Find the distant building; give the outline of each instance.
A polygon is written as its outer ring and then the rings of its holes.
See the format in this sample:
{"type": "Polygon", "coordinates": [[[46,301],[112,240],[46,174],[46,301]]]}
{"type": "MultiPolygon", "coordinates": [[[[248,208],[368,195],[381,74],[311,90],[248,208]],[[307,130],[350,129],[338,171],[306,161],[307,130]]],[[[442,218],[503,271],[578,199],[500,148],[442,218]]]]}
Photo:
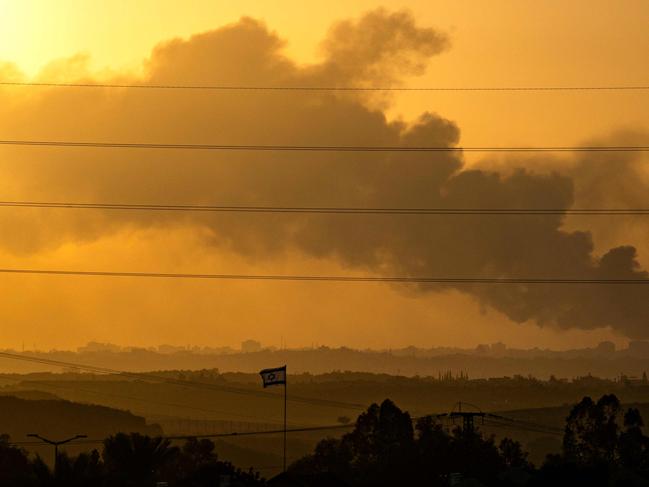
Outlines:
{"type": "Polygon", "coordinates": [[[259,341],[248,339],[250,340],[246,340],[241,343],[241,351],[244,353],[249,353],[258,352],[262,350],[262,346],[260,342],[259,341]]]}
{"type": "Polygon", "coordinates": [[[186,347],[166,344],[162,344],[157,347],[157,351],[160,353],[167,354],[173,354],[186,351],[186,347]]]}
{"type": "Polygon", "coordinates": [[[91,341],[84,346],[77,348],[78,353],[86,353],[109,352],[119,352],[123,349],[120,346],[109,343],[103,343],[91,341]]]}
{"type": "Polygon", "coordinates": [[[485,344],[481,344],[476,347],[475,353],[479,355],[491,356],[502,357],[506,355],[507,347],[504,343],[498,342],[489,345],[485,344]]]}

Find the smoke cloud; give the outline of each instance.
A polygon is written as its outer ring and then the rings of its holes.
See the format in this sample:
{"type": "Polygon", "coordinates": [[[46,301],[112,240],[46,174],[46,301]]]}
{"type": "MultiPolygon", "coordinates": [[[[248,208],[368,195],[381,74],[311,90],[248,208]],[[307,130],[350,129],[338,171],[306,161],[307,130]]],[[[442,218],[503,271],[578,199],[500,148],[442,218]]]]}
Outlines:
{"type": "MultiPolygon", "coordinates": [[[[228,153],[189,151],[147,151],[2,147],[0,154],[0,189],[7,199],[88,202],[297,206],[497,208],[565,208],[645,202],[648,184],[632,195],[626,189],[629,176],[639,172],[637,155],[587,154],[561,164],[548,160],[524,170],[524,160],[509,160],[505,171],[467,167],[461,154],[369,153],[228,153]]],[[[583,220],[573,222],[564,215],[528,216],[267,215],[6,210],[0,211],[0,245],[16,254],[31,255],[75,241],[92,241],[127,229],[194,227],[207,249],[229,248],[253,261],[291,252],[337,261],[354,273],[403,276],[549,278],[647,278],[634,247],[623,242],[598,252],[592,235],[606,232],[603,226],[586,232],[583,220]]],[[[422,145],[452,147],[460,141],[460,128],[437,113],[425,112],[413,122],[388,119],[381,107],[390,101],[351,93],[158,91],[154,90],[44,89],[25,93],[9,87],[0,91],[0,131],[6,139],[236,144],[327,145],[422,145]]],[[[397,86],[407,76],[422,74],[431,58],[449,48],[449,38],[434,29],[419,27],[409,13],[378,10],[333,26],[322,45],[322,62],[302,67],[283,55],[283,41],[260,22],[249,19],[186,39],[175,39],[158,45],[147,61],[142,79],[119,75],[110,81],[121,83],[299,86],[397,86]]],[[[629,337],[649,338],[649,286],[557,285],[463,285],[456,288],[514,320],[564,328],[594,329],[608,326],[629,337]]],[[[89,80],[80,57],[49,67],[47,78],[89,80]]],[[[447,291],[448,285],[401,286],[401,291],[419,296],[447,291]]],[[[14,79],[19,75],[10,67],[1,67],[14,79]]]]}

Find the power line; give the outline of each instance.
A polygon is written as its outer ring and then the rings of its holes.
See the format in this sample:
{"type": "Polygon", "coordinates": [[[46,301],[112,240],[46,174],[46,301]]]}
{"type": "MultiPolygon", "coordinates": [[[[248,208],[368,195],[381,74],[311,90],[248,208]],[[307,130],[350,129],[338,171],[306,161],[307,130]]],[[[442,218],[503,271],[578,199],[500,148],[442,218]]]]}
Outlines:
{"type": "Polygon", "coordinates": [[[531,421],[511,418],[491,413],[487,413],[485,420],[504,427],[509,427],[521,429],[527,429],[530,431],[537,430],[537,432],[547,432],[547,433],[563,435],[564,431],[562,429],[531,421]]]}
{"type": "Polygon", "coordinates": [[[434,415],[435,418],[450,420],[461,419],[463,424],[463,429],[469,431],[473,431],[476,419],[480,421],[483,425],[513,429],[521,431],[530,432],[563,435],[562,430],[549,426],[529,421],[518,420],[495,414],[483,412],[478,406],[464,402],[458,402],[451,412],[434,415]],[[462,411],[462,405],[470,406],[476,411],[462,411]]]}
{"type": "Polygon", "coordinates": [[[52,383],[55,381],[42,381],[26,380],[8,379],[0,377],[0,380],[11,381],[18,385],[33,385],[37,387],[51,388],[63,390],[70,390],[83,393],[109,397],[169,407],[205,412],[221,414],[228,416],[234,416],[249,419],[262,420],[267,423],[281,424],[281,422],[267,418],[228,411],[205,408],[183,404],[157,401],[149,399],[100,391],[85,389],[74,386],[68,386],[52,383]]]}
{"type": "MultiPolygon", "coordinates": [[[[283,429],[275,430],[247,431],[242,432],[222,433],[191,435],[166,435],[160,436],[160,438],[172,440],[206,439],[219,438],[227,438],[249,436],[257,436],[283,434],[283,429]]],[[[541,425],[537,428],[520,424],[500,422],[492,420],[485,419],[486,426],[501,427],[529,432],[562,435],[562,431],[556,428],[545,427],[541,425]]],[[[291,428],[286,430],[287,433],[294,433],[315,432],[333,430],[343,430],[357,427],[355,423],[343,424],[291,428]]],[[[104,439],[80,439],[70,443],[79,444],[100,444],[104,442],[104,439]]],[[[11,442],[10,445],[21,446],[33,446],[40,445],[40,442],[25,441],[23,442],[11,442]]],[[[413,417],[411,421],[415,421],[420,418],[413,417]]]]}
{"type": "MultiPolygon", "coordinates": [[[[285,429],[278,429],[276,430],[267,430],[248,432],[240,432],[224,433],[200,435],[190,435],[170,436],[166,437],[167,439],[178,440],[196,438],[218,438],[229,437],[252,436],[283,434],[285,429]]],[[[335,430],[355,428],[356,424],[354,423],[350,423],[348,424],[342,424],[321,426],[303,427],[287,429],[286,432],[289,433],[314,432],[318,431],[335,430]]]]}
{"type": "Polygon", "coordinates": [[[286,91],[321,92],[374,92],[378,91],[389,92],[534,92],[557,91],[642,91],[649,90],[649,85],[606,85],[574,86],[476,86],[463,87],[459,86],[423,87],[390,87],[380,86],[376,87],[348,86],[308,86],[236,85],[215,85],[199,84],[195,85],[179,84],[139,84],[78,82],[77,83],[37,82],[6,82],[0,82],[0,86],[79,88],[132,89],[183,90],[218,91],[239,91],[243,92],[260,91],[279,92],[286,91]]]}
{"type": "MultiPolygon", "coordinates": [[[[254,419],[258,424],[262,419],[264,423],[274,424],[281,424],[281,422],[274,419],[222,410],[218,410],[176,403],[163,402],[145,398],[131,396],[81,388],[71,385],[66,386],[58,383],[54,384],[54,381],[22,380],[0,377],[1,380],[24,386],[34,385],[36,387],[53,388],[63,390],[70,390],[83,393],[116,398],[163,406],[172,407],[197,411],[221,414],[228,416],[234,416],[249,419],[254,419]]],[[[219,419],[223,421],[229,421],[225,419],[219,419]]]]}
{"type": "MultiPolygon", "coordinates": [[[[159,438],[170,440],[206,439],[219,438],[228,438],[248,436],[255,436],[283,434],[285,429],[278,429],[276,430],[268,430],[226,433],[205,434],[197,435],[164,435],[159,438]]],[[[553,434],[562,435],[561,430],[555,428],[543,427],[535,428],[528,426],[518,424],[501,422],[484,419],[489,423],[488,426],[509,428],[529,432],[553,434]]],[[[286,430],[287,433],[296,433],[315,432],[331,430],[343,430],[357,427],[355,423],[351,423],[343,425],[342,424],[292,428],[286,430]]],[[[104,443],[105,439],[80,439],[70,442],[76,444],[100,444],[104,443]]],[[[36,446],[42,444],[39,442],[25,441],[23,442],[11,442],[10,444],[14,446],[36,446]]],[[[415,421],[420,418],[413,417],[411,421],[415,421]]]]}
{"type": "MultiPolygon", "coordinates": [[[[529,432],[561,435],[564,433],[560,429],[543,425],[515,420],[485,413],[485,420],[486,426],[501,427],[519,430],[529,432]]],[[[160,438],[172,440],[204,439],[249,436],[271,435],[284,433],[284,429],[279,429],[275,430],[266,430],[208,434],[190,435],[162,435],[160,438]]],[[[296,433],[351,429],[356,427],[355,423],[343,424],[291,428],[286,430],[287,433],[296,433]]],[[[100,444],[104,442],[104,439],[80,439],[72,442],[76,444],[100,444]]],[[[25,441],[23,442],[11,442],[10,444],[17,446],[29,446],[40,445],[40,442],[25,441]]],[[[421,418],[413,417],[410,419],[414,422],[421,418]]],[[[432,415],[439,417],[447,415],[432,415]]]]}
{"type": "MultiPolygon", "coordinates": [[[[316,432],[330,430],[341,430],[355,428],[357,423],[301,427],[286,429],[252,431],[191,435],[164,435],[159,438],[171,440],[208,439],[217,438],[228,438],[246,436],[252,436],[269,435],[289,433],[316,432]]],[[[473,413],[481,415],[484,419],[482,420],[487,426],[507,428],[521,431],[544,434],[564,435],[561,429],[528,421],[523,421],[505,417],[489,413],[473,413]]],[[[101,444],[106,440],[100,439],[79,439],[72,442],[78,444],[101,444]]],[[[40,445],[40,442],[24,441],[26,442],[11,442],[10,444],[16,446],[33,446],[40,445]]],[[[449,412],[444,414],[428,415],[432,417],[449,419],[449,412]]],[[[416,422],[421,417],[412,417],[411,421],[416,422]]]]}
{"type": "MultiPolygon", "coordinates": [[[[275,430],[270,430],[250,431],[226,433],[205,434],[199,435],[164,435],[158,437],[169,440],[209,439],[214,438],[228,438],[250,436],[259,436],[280,434],[284,434],[284,429],[279,429],[275,430]]],[[[303,433],[333,430],[350,429],[356,427],[355,423],[351,423],[343,425],[339,424],[335,425],[330,425],[307,427],[290,428],[285,431],[288,433],[303,433]]],[[[72,444],[100,444],[104,443],[105,439],[80,439],[69,443],[72,444]]],[[[41,445],[41,442],[25,441],[23,442],[11,442],[10,444],[16,446],[32,446],[41,445]]]]}
{"type": "Polygon", "coordinates": [[[563,432],[555,428],[529,426],[524,424],[519,424],[507,422],[493,421],[495,420],[485,419],[485,425],[488,426],[507,429],[511,429],[526,432],[532,433],[554,435],[559,436],[563,436],[563,432]]]}
{"type": "Polygon", "coordinates": [[[112,142],[82,141],[13,140],[12,140],[0,140],[0,145],[50,147],[103,148],[142,149],[187,150],[242,151],[315,152],[415,152],[419,153],[442,152],[602,152],[649,152],[649,146],[522,146],[516,147],[476,146],[470,147],[422,146],[360,146],[310,145],[237,145],[203,144],[142,143],[112,142]]]}
{"type": "MultiPolygon", "coordinates": [[[[130,372],[121,370],[50,359],[25,355],[21,355],[8,352],[0,352],[0,358],[4,358],[38,363],[60,367],[68,367],[103,374],[114,374],[142,380],[155,381],[186,387],[204,389],[236,394],[254,396],[269,399],[279,399],[283,400],[283,396],[262,391],[241,388],[219,384],[199,382],[173,378],[154,374],[130,372]]],[[[364,405],[339,401],[306,397],[291,395],[288,400],[293,402],[344,409],[360,410],[364,409],[364,405]]]]}
{"type": "Polygon", "coordinates": [[[0,201],[0,207],[30,208],[73,209],[83,209],[137,211],[205,212],[260,213],[296,213],[319,214],[368,214],[423,215],[595,215],[611,216],[616,215],[649,215],[649,208],[546,208],[535,209],[531,208],[418,208],[374,207],[301,207],[289,206],[285,207],[269,206],[234,206],[141,204],[109,203],[49,202],[45,201],[0,201]]]}
{"type": "Polygon", "coordinates": [[[313,281],[338,282],[391,283],[423,283],[446,284],[570,284],[645,285],[649,284],[649,279],[645,278],[628,279],[624,278],[617,279],[611,278],[508,278],[470,277],[466,278],[446,277],[368,276],[318,275],[261,275],[239,274],[208,274],[174,273],[132,272],[106,271],[89,271],[38,269],[12,269],[2,268],[0,273],[9,274],[48,275],[96,277],[160,278],[165,279],[193,279],[228,280],[283,281],[313,281]]]}
{"type": "MultiPolygon", "coordinates": [[[[250,431],[226,433],[203,434],[197,435],[166,435],[160,436],[160,438],[172,440],[206,439],[219,438],[228,438],[248,436],[257,436],[283,434],[283,429],[271,430],[250,431]]],[[[559,429],[546,427],[534,428],[512,423],[508,424],[484,419],[490,423],[489,426],[500,427],[506,427],[523,431],[539,433],[555,434],[559,435],[563,433],[559,429]]],[[[286,430],[287,433],[296,433],[315,432],[333,430],[343,430],[357,427],[355,423],[343,424],[291,428],[286,430]]],[[[80,439],[70,443],[79,444],[101,444],[106,440],[102,439],[80,439]]],[[[40,445],[40,442],[25,441],[23,442],[11,442],[10,445],[21,446],[33,446],[40,445]]],[[[413,417],[411,421],[415,421],[420,418],[413,417]]]]}

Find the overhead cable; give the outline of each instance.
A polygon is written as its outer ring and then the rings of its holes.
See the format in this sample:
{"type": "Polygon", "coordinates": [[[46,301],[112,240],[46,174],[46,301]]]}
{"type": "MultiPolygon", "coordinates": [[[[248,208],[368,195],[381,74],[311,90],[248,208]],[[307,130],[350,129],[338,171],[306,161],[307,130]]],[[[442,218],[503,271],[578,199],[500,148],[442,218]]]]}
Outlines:
{"type": "Polygon", "coordinates": [[[248,213],[286,213],[331,214],[427,215],[583,215],[603,216],[624,215],[649,215],[649,208],[445,208],[441,207],[433,208],[365,207],[324,207],[302,206],[258,206],[154,204],[106,203],[61,202],[43,201],[0,201],[0,207],[23,208],[78,209],[133,211],[201,212],[248,213]]]}
{"type": "Polygon", "coordinates": [[[90,82],[41,82],[19,81],[1,81],[0,86],[34,87],[79,88],[130,89],[179,90],[213,91],[270,92],[298,91],[307,92],[436,92],[536,92],[559,91],[571,92],[580,91],[644,91],[649,90],[649,85],[638,84],[601,85],[591,85],[571,86],[567,85],[541,86],[418,86],[411,87],[391,86],[326,86],[286,85],[282,86],[272,85],[239,85],[217,84],[190,84],[112,83],[90,82]]]}
{"type": "Polygon", "coordinates": [[[649,285],[649,278],[518,278],[496,277],[435,277],[385,276],[355,276],[333,275],[289,275],[247,274],[212,274],[178,273],[134,272],[106,271],[84,271],[72,270],[0,268],[0,273],[23,275],[47,275],[97,277],[157,278],[168,279],[240,280],[245,281],[320,281],[343,282],[388,283],[474,284],[566,284],[629,285],[649,285]]]}
{"type": "MultiPolygon", "coordinates": [[[[6,352],[0,352],[0,358],[4,358],[44,364],[57,367],[75,368],[101,374],[113,374],[141,380],[160,382],[185,387],[203,389],[235,394],[253,396],[269,399],[283,400],[283,396],[267,392],[221,384],[193,381],[148,373],[140,373],[124,371],[110,368],[50,359],[44,357],[6,352]]],[[[292,402],[343,409],[364,410],[364,405],[340,401],[291,395],[288,400],[292,402]]]]}
{"type": "Polygon", "coordinates": [[[405,146],[395,145],[391,146],[355,145],[249,145],[182,143],[161,143],[93,141],[35,140],[2,139],[0,145],[13,146],[72,148],[131,149],[184,150],[232,151],[248,151],[257,152],[261,151],[278,152],[413,152],[417,153],[450,152],[456,153],[465,152],[611,152],[649,152],[649,145],[617,146],[499,146],[405,146]]]}

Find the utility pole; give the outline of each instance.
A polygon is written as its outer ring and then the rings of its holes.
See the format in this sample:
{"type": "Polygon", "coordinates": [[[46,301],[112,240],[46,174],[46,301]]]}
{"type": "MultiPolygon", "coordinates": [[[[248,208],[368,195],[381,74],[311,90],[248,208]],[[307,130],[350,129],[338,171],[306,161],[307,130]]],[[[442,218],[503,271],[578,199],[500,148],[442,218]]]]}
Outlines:
{"type": "Polygon", "coordinates": [[[74,440],[83,438],[87,438],[87,435],[77,435],[73,437],[63,440],[56,441],[45,438],[37,434],[31,433],[33,434],[27,434],[27,437],[37,438],[45,443],[49,444],[54,446],[54,478],[57,479],[58,454],[58,448],[59,446],[70,442],[74,440]]]}
{"type": "MultiPolygon", "coordinates": [[[[436,417],[446,417],[452,419],[453,421],[457,418],[462,419],[462,428],[465,433],[473,433],[475,430],[475,417],[484,418],[488,414],[481,411],[462,411],[462,402],[458,402],[457,407],[458,405],[457,411],[452,411],[452,412],[439,415],[436,417]]],[[[476,406],[470,405],[474,407],[476,406]]]]}

